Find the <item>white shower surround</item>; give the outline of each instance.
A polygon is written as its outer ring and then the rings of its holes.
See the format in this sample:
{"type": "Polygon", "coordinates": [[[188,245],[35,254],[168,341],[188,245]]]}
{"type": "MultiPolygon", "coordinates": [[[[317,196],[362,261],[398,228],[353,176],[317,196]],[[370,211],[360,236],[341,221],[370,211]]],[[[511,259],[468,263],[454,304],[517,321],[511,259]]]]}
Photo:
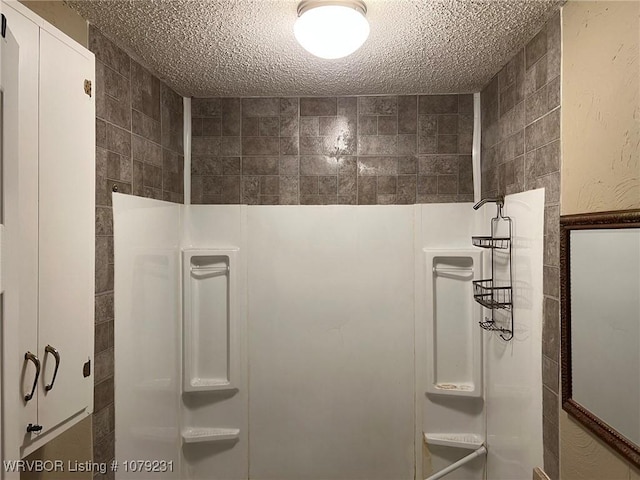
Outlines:
{"type": "MultiPolygon", "coordinates": [[[[506,212],[515,218],[514,260],[516,335],[508,344],[492,333],[484,332],[484,399],[427,395],[423,249],[471,250],[470,235],[486,233],[489,218],[496,212],[492,204],[475,213],[469,204],[352,207],[346,206],[309,207],[185,206],[118,194],[114,195],[115,255],[115,358],[116,458],[173,460],[174,471],[154,475],[117,472],[117,478],[150,478],[243,480],[366,479],[388,480],[424,478],[422,432],[473,433],[487,439],[487,468],[482,457],[449,475],[447,479],[530,478],[532,467],[542,465],[541,333],[542,327],[542,253],[544,192],[540,190],[507,196],[506,212]],[[184,248],[239,248],[237,273],[239,314],[237,352],[240,372],[235,391],[181,393],[180,249],[184,248]],[[190,427],[240,429],[239,441],[181,445],[180,432],[190,427]]],[[[434,473],[470,452],[461,448],[428,446],[434,473]]]]}

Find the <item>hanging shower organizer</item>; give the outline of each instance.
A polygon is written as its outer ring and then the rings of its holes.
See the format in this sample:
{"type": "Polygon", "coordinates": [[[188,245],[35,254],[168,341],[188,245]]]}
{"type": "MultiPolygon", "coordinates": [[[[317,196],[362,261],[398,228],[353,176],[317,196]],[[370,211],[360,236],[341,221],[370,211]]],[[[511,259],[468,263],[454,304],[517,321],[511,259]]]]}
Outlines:
{"type": "Polygon", "coordinates": [[[473,281],[474,297],[475,301],[491,311],[491,317],[479,322],[480,327],[486,330],[500,332],[500,337],[507,342],[513,338],[514,325],[512,292],[513,278],[512,245],[512,218],[503,215],[504,197],[502,196],[492,200],[486,199],[482,200],[473,206],[476,210],[486,202],[495,202],[497,206],[497,214],[491,221],[491,236],[472,236],[472,242],[474,246],[491,250],[491,278],[473,281]],[[508,260],[508,281],[499,281],[495,278],[496,268],[496,253],[505,255],[508,260]],[[503,310],[508,317],[508,329],[503,322],[497,323],[495,314],[495,310],[503,310]],[[507,235],[501,234],[505,229],[508,231],[507,235]],[[506,224],[506,228],[501,228],[502,223],[506,224]]]}

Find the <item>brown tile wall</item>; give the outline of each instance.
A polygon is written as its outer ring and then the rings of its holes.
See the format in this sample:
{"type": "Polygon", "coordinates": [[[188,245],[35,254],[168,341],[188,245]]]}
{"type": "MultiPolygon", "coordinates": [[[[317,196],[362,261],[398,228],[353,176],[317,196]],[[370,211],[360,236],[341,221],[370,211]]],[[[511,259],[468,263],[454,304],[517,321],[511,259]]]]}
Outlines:
{"type": "Polygon", "coordinates": [[[289,205],[306,204],[402,204],[473,201],[472,161],[473,95],[453,95],[284,98],[194,98],[192,105],[192,204],[232,203],[289,205]]]}
{"type": "MultiPolygon", "coordinates": [[[[94,391],[93,444],[93,462],[109,462],[115,457],[114,436],[115,423],[114,400],[114,308],[113,291],[114,269],[113,244],[113,222],[111,194],[114,185],[121,192],[179,203],[183,203],[183,113],[182,98],[136,62],[93,27],[89,28],[89,47],[96,57],[96,84],[94,90],[96,97],[96,267],[94,391]]],[[[106,476],[97,475],[93,478],[114,478],[110,471],[106,476]]]]}
{"type": "Polygon", "coordinates": [[[482,115],[482,197],[493,197],[499,194],[509,194],[545,187],[543,345],[543,389],[541,393],[543,401],[544,469],[552,480],[559,479],[559,341],[560,337],[559,322],[560,315],[559,298],[560,285],[559,272],[560,153],[560,17],[557,13],[543,28],[492,80],[481,93],[482,115]]]}

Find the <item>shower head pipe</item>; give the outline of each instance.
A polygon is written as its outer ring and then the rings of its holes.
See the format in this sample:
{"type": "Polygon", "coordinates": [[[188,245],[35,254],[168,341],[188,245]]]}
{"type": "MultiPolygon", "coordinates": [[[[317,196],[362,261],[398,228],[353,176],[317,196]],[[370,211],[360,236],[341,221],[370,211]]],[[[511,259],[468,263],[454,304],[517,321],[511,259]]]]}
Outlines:
{"type": "Polygon", "coordinates": [[[486,198],[482,199],[473,206],[474,210],[478,210],[480,207],[486,203],[496,203],[498,207],[498,208],[502,208],[504,205],[504,196],[501,195],[496,198],[486,198]]]}

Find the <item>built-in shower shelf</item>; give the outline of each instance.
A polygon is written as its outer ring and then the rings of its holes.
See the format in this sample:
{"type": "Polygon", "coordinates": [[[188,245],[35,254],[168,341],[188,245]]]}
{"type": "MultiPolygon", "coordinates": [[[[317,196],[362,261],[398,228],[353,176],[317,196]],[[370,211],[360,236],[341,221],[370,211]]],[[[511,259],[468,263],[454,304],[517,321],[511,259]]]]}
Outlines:
{"type": "Polygon", "coordinates": [[[236,285],[236,267],[238,248],[216,249],[183,249],[183,392],[235,391],[234,380],[238,375],[238,334],[237,329],[238,317],[236,285]]]}
{"type": "Polygon", "coordinates": [[[483,445],[483,440],[478,434],[464,433],[424,433],[424,438],[427,444],[434,445],[470,449],[476,449],[483,445]]]}
{"type": "Polygon", "coordinates": [[[426,372],[426,393],[430,395],[439,395],[461,397],[482,397],[482,336],[480,330],[475,327],[475,320],[482,320],[482,310],[472,299],[473,287],[472,280],[481,276],[482,266],[482,253],[476,250],[459,250],[425,249],[425,309],[427,324],[427,350],[431,355],[426,372]]]}
{"type": "Polygon", "coordinates": [[[190,386],[192,387],[191,391],[225,391],[234,390],[238,389],[234,385],[227,381],[221,381],[218,379],[195,378],[191,379],[190,386]]]}
{"type": "Polygon", "coordinates": [[[189,428],[182,431],[182,438],[184,443],[197,443],[210,442],[234,440],[239,439],[240,431],[239,429],[225,428],[189,428]]]}
{"type": "Polygon", "coordinates": [[[475,385],[472,383],[436,383],[434,386],[435,389],[440,391],[452,393],[459,392],[471,392],[475,390],[475,385]]]}

